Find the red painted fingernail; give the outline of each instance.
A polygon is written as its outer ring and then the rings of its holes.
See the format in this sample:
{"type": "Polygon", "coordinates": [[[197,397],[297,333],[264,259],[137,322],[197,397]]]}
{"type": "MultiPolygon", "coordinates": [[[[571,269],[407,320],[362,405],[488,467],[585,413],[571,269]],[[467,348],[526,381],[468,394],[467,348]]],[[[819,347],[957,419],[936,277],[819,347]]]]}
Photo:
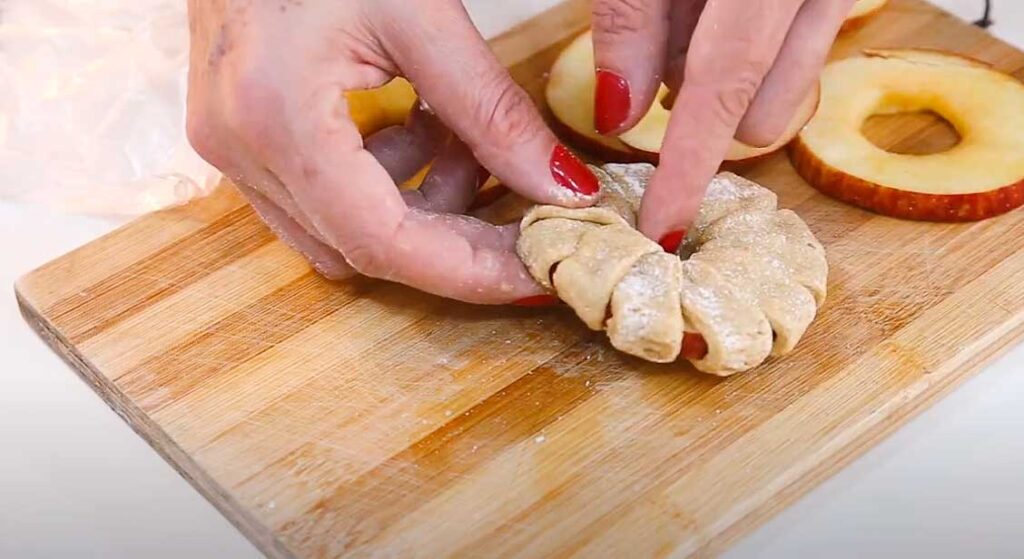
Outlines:
{"type": "Polygon", "coordinates": [[[553,151],[550,163],[552,175],[557,183],[561,186],[583,196],[591,196],[597,193],[601,187],[598,180],[588,167],[567,148],[561,144],[557,144],[553,151]]]}
{"type": "Polygon", "coordinates": [[[548,294],[544,294],[521,299],[512,303],[513,305],[523,307],[548,307],[558,305],[561,301],[556,296],[548,294]]]}
{"type": "Polygon", "coordinates": [[[606,135],[618,130],[628,118],[631,106],[631,94],[628,82],[621,76],[608,70],[599,69],[596,74],[595,109],[594,120],[596,129],[599,134],[606,135]]]}
{"type": "Polygon", "coordinates": [[[659,243],[666,252],[672,253],[676,253],[687,235],[687,231],[684,229],[676,231],[668,233],[662,237],[659,243]]]}
{"type": "Polygon", "coordinates": [[[705,358],[709,350],[706,340],[700,333],[685,332],[683,338],[681,354],[684,358],[698,360],[705,358]]]}

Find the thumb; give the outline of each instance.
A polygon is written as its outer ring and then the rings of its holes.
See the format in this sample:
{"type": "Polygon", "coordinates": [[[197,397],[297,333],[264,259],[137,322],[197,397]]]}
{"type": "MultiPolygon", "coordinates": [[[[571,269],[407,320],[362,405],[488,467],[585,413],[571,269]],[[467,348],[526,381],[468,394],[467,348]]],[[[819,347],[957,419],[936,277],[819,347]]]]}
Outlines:
{"type": "Polygon", "coordinates": [[[593,0],[593,26],[596,69],[595,122],[598,133],[609,134],[631,128],[642,118],[654,101],[663,77],[669,29],[669,0],[593,0]]]}
{"type": "Polygon", "coordinates": [[[600,184],[584,163],[561,144],[547,126],[528,94],[512,80],[508,72],[497,60],[470,20],[460,1],[442,2],[410,2],[386,17],[399,19],[379,28],[387,30],[381,40],[399,68],[416,86],[418,92],[437,114],[471,150],[479,162],[510,188],[534,201],[572,207],[588,206],[594,202],[600,184]]]}

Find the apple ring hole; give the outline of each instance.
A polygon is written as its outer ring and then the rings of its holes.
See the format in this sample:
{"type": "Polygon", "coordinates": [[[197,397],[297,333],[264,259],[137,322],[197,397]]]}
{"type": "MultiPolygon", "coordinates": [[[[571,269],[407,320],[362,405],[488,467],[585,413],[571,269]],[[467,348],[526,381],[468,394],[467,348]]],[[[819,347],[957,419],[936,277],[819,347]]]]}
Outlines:
{"type": "Polygon", "coordinates": [[[891,111],[883,109],[868,117],[862,125],[861,132],[864,137],[877,147],[891,153],[906,155],[930,155],[948,151],[960,144],[962,137],[955,125],[938,112],[930,109],[907,111],[895,110],[891,111]]]}

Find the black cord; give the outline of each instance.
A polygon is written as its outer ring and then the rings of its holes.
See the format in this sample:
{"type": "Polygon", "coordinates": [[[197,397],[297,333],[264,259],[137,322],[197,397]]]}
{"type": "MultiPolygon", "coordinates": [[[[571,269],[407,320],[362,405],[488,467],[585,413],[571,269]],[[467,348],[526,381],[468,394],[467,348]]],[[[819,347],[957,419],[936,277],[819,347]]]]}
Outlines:
{"type": "Polygon", "coordinates": [[[985,0],[984,12],[982,18],[974,22],[974,24],[982,28],[987,29],[993,24],[993,20],[991,18],[992,4],[992,0],[985,0]]]}

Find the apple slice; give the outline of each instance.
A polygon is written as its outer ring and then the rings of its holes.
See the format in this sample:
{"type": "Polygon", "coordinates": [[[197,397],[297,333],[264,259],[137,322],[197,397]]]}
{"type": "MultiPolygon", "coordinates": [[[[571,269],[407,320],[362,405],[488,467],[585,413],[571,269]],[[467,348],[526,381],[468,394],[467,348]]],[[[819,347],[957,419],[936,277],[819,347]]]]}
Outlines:
{"type": "Polygon", "coordinates": [[[559,132],[578,147],[605,161],[623,163],[650,160],[645,155],[636,153],[616,138],[603,136],[597,133],[594,121],[594,93],[596,84],[592,34],[588,31],[577,37],[563,50],[551,68],[545,92],[547,104],[557,122],[559,132]]]}
{"type": "MultiPolygon", "coordinates": [[[[635,127],[619,136],[623,143],[653,158],[657,157],[660,152],[671,114],[669,110],[665,109],[661,101],[668,93],[668,89],[663,86],[658,95],[658,99],[647,113],[635,127]]],[[[815,113],[819,102],[819,87],[817,83],[794,115],[783,135],[772,145],[765,147],[754,147],[736,140],[732,144],[725,158],[726,162],[739,163],[750,162],[780,150],[794,138],[815,113]]]]}
{"type": "Polygon", "coordinates": [[[386,127],[403,124],[411,111],[417,97],[415,90],[409,82],[401,78],[395,78],[385,85],[376,89],[345,92],[349,114],[364,138],[386,127]]]}
{"type": "MultiPolygon", "coordinates": [[[[660,102],[668,95],[668,87],[662,86],[652,107],[636,126],[616,139],[603,136],[596,132],[593,118],[595,79],[592,34],[588,31],[578,37],[561,53],[551,69],[546,90],[546,101],[566,137],[579,147],[604,160],[618,162],[657,161],[670,113],[660,102]]],[[[727,162],[746,163],[779,150],[793,138],[813,114],[819,98],[816,89],[809,95],[784,136],[772,146],[758,148],[735,141],[725,158],[727,162]]]]}
{"type": "Polygon", "coordinates": [[[841,27],[841,32],[853,30],[858,28],[865,24],[867,20],[883,8],[888,2],[888,0],[857,0],[847,18],[841,27]]]}
{"type": "Polygon", "coordinates": [[[967,57],[939,52],[903,49],[866,51],[867,56],[841,60],[828,65],[822,75],[822,101],[817,113],[791,146],[790,155],[797,172],[821,192],[848,203],[888,216],[916,220],[952,222],[981,220],[1010,211],[1024,203],[1024,83],[967,57]],[[882,150],[860,132],[865,121],[873,115],[932,110],[946,119],[960,133],[960,143],[945,152],[922,155],[899,154],[882,150]]]}

